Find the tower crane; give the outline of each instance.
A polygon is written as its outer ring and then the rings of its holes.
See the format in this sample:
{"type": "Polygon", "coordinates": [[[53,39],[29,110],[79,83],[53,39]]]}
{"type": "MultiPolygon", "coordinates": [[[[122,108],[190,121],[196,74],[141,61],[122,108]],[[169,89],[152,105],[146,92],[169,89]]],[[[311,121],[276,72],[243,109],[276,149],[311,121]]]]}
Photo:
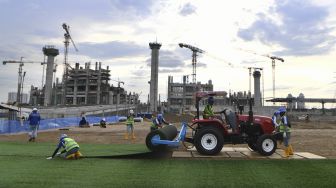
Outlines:
{"type": "Polygon", "coordinates": [[[73,69],[69,64],[68,61],[68,51],[70,40],[73,46],[77,53],[78,51],[78,50],[70,34],[70,26],[68,26],[65,22],[64,24],[63,22],[62,27],[65,31],[64,38],[65,38],[64,45],[65,46],[64,51],[64,65],[63,82],[62,89],[63,91],[62,104],[65,104],[66,102],[66,85],[68,74],[68,68],[73,69]]]}
{"type": "Polygon", "coordinates": [[[197,53],[204,53],[205,51],[196,47],[186,44],[182,43],[179,43],[179,45],[182,49],[184,47],[190,49],[192,52],[192,62],[193,70],[192,77],[192,81],[195,85],[196,81],[196,69],[197,57],[197,53]]]}
{"type": "Polygon", "coordinates": [[[10,64],[19,64],[18,75],[18,80],[17,97],[17,104],[20,104],[22,102],[21,99],[21,95],[23,84],[24,79],[26,72],[22,72],[22,67],[27,63],[41,63],[39,64],[44,65],[44,62],[25,61],[23,61],[23,58],[25,57],[21,57],[20,61],[11,60],[3,61],[3,65],[10,64]]]}
{"type": "MultiPolygon", "coordinates": [[[[275,98],[275,61],[277,60],[281,62],[284,62],[284,59],[280,57],[268,55],[269,54],[260,54],[250,50],[245,50],[240,48],[238,49],[249,53],[250,53],[261,56],[269,58],[272,60],[272,73],[273,89],[273,98],[275,98]]],[[[272,103],[275,104],[275,102],[272,103]]]]}

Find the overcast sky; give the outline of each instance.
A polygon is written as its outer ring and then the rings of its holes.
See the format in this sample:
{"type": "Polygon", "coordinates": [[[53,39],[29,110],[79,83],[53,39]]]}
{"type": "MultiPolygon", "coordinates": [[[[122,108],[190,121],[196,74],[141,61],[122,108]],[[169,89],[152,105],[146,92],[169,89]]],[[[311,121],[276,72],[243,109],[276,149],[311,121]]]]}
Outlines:
{"type": "MultiPolygon", "coordinates": [[[[197,81],[204,83],[212,79],[215,90],[236,91],[247,91],[249,87],[248,67],[264,67],[264,76],[265,98],[272,97],[272,75],[271,60],[264,55],[274,55],[286,59],[284,63],[276,62],[276,97],[285,97],[290,93],[296,97],[302,92],[307,98],[335,98],[336,81],[335,49],[336,35],[336,2],[332,0],[280,0],[274,1],[248,0],[237,0],[233,1],[213,0],[209,1],[193,0],[71,0],[46,1],[42,0],[0,0],[0,60],[20,60],[42,62],[43,58],[42,47],[46,45],[53,45],[60,50],[60,55],[55,58],[58,64],[57,74],[60,78],[63,71],[64,47],[64,31],[61,23],[68,23],[72,37],[80,51],[76,52],[70,45],[69,61],[72,66],[77,61],[83,66],[85,62],[102,62],[104,67],[110,66],[112,79],[124,81],[126,90],[141,93],[141,99],[145,102],[149,91],[150,69],[150,51],[148,43],[155,41],[162,43],[160,53],[159,92],[165,101],[167,93],[167,75],[174,75],[174,81],[181,82],[183,75],[192,74],[191,51],[177,46],[180,42],[195,46],[207,52],[198,56],[197,81]]],[[[0,65],[0,75],[1,85],[0,101],[7,101],[8,92],[17,91],[17,78],[18,64],[0,65]]],[[[23,92],[28,92],[30,85],[41,87],[42,75],[42,66],[38,64],[26,64],[23,68],[27,73],[23,92]]],[[[116,86],[116,81],[110,83],[116,86]]]]}

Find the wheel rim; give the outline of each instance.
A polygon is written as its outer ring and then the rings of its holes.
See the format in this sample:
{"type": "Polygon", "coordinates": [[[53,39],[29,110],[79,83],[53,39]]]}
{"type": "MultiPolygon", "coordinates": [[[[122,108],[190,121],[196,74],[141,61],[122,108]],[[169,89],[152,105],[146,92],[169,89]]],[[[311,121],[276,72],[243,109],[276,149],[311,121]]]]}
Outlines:
{"type": "Polygon", "coordinates": [[[156,146],[157,145],[159,144],[154,144],[153,141],[154,139],[159,140],[160,140],[160,135],[156,134],[158,135],[154,135],[151,139],[151,141],[152,145],[156,146]]]}
{"type": "Polygon", "coordinates": [[[271,152],[274,148],[274,143],[272,139],[265,139],[262,143],[262,147],[263,151],[267,152],[271,152]]]}
{"type": "Polygon", "coordinates": [[[215,148],[217,145],[217,139],[215,135],[211,134],[206,134],[202,136],[201,140],[201,144],[203,148],[207,150],[211,150],[215,148]]]}

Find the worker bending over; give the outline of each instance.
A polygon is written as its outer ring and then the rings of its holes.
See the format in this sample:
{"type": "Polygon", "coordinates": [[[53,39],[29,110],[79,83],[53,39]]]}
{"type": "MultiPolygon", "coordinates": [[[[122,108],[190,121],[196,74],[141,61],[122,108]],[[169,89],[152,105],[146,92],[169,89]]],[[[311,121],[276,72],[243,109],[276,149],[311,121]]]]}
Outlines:
{"type": "Polygon", "coordinates": [[[151,124],[150,130],[152,131],[156,130],[160,127],[161,129],[163,126],[163,124],[169,125],[169,124],[164,118],[162,114],[158,114],[155,118],[155,114],[157,113],[153,113],[152,126],[151,124]]]}
{"type": "Polygon", "coordinates": [[[60,139],[57,147],[51,157],[46,158],[49,159],[53,159],[56,155],[59,156],[60,156],[66,159],[78,159],[82,157],[82,155],[79,150],[79,146],[75,140],[71,138],[69,138],[66,134],[62,134],[60,137],[60,139]],[[61,152],[58,152],[60,148],[64,148],[65,149],[61,152]]]}

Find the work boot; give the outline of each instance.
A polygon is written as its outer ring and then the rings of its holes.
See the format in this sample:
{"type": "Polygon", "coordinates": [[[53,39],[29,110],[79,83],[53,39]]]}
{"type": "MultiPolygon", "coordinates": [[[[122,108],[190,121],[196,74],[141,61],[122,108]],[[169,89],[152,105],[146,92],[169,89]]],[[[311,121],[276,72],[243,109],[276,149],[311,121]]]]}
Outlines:
{"type": "Polygon", "coordinates": [[[32,138],[33,137],[29,138],[28,142],[30,142],[34,139],[32,138]]]}
{"type": "Polygon", "coordinates": [[[127,140],[128,140],[128,133],[125,133],[124,139],[127,140]]]}
{"type": "Polygon", "coordinates": [[[289,147],[286,147],[284,151],[284,157],[288,158],[289,156],[289,147]]]}
{"type": "Polygon", "coordinates": [[[82,155],[78,150],[75,154],[75,159],[79,159],[83,156],[82,155]]]}
{"type": "Polygon", "coordinates": [[[135,135],[136,134],[132,133],[132,139],[136,139],[135,135]]]}
{"type": "Polygon", "coordinates": [[[288,150],[289,155],[293,155],[294,153],[292,146],[293,145],[289,145],[288,150]]]}

